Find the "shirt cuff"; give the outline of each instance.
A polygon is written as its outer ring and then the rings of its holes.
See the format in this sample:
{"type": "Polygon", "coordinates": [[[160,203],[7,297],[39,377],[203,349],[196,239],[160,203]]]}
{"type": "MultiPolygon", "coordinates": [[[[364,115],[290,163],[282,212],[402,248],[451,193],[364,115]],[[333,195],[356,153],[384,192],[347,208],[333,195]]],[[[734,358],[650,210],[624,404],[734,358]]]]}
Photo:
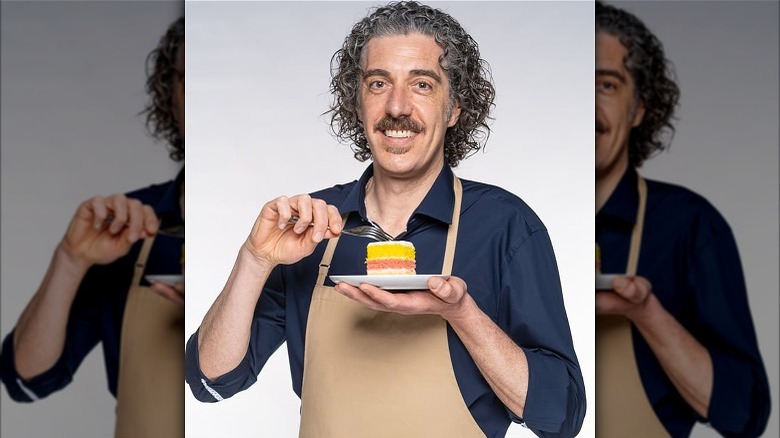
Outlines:
{"type": "Polygon", "coordinates": [[[708,420],[711,426],[723,434],[736,434],[740,436],[760,436],[766,426],[770,409],[768,386],[765,373],[761,364],[756,365],[719,351],[710,349],[709,351],[713,367],[713,384],[711,397],[708,410],[708,420]]]}
{"type": "Polygon", "coordinates": [[[561,359],[547,354],[539,349],[524,349],[528,366],[528,387],[522,419],[510,411],[510,418],[515,422],[519,423],[532,430],[553,433],[560,432],[567,415],[569,384],[569,376],[567,368],[561,359]]]}
{"type": "Polygon", "coordinates": [[[72,374],[64,371],[61,361],[62,358],[49,369],[25,381],[18,373],[15,366],[15,354],[13,344],[14,330],[6,336],[3,342],[0,368],[1,370],[0,375],[10,397],[14,400],[20,402],[33,402],[45,397],[68,384],[72,379],[72,374]]]}
{"type": "Polygon", "coordinates": [[[185,379],[189,385],[192,392],[196,399],[202,402],[215,402],[224,400],[249,387],[256,381],[256,377],[249,367],[246,356],[237,367],[225,374],[214,379],[210,379],[203,374],[199,365],[198,332],[196,331],[188,341],[185,354],[185,379]]]}

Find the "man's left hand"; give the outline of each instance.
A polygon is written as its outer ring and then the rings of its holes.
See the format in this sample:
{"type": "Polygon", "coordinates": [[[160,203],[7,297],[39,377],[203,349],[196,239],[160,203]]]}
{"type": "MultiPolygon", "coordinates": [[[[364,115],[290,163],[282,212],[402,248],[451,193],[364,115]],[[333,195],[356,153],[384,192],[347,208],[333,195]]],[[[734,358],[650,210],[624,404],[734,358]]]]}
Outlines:
{"type": "Polygon", "coordinates": [[[446,280],[442,277],[431,277],[428,281],[429,290],[421,291],[410,291],[399,293],[393,293],[363,282],[358,288],[341,282],[334,287],[336,291],[360,303],[373,310],[410,315],[417,314],[437,314],[448,320],[460,316],[464,307],[464,299],[467,295],[467,285],[463,280],[457,277],[450,277],[446,280]]]}
{"type": "Polygon", "coordinates": [[[645,308],[649,298],[652,294],[652,285],[646,278],[639,276],[618,276],[612,280],[613,291],[597,291],[595,299],[596,315],[622,315],[631,320],[639,316],[645,308]]]}
{"type": "Polygon", "coordinates": [[[152,291],[169,300],[176,303],[184,305],[184,295],[185,295],[183,282],[178,282],[173,286],[157,281],[150,286],[150,288],[152,291]]]}

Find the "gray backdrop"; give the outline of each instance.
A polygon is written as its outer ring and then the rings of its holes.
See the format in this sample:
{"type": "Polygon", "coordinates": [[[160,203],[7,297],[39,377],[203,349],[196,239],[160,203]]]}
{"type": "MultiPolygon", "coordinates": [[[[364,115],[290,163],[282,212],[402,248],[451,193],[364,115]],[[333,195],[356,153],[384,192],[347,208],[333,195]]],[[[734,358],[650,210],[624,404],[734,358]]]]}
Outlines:
{"type": "MultiPolygon", "coordinates": [[[[292,195],[355,180],[367,165],[355,161],[348,146],[339,144],[328,135],[326,117],[320,116],[328,108],[329,62],[354,23],[366,15],[369,2],[254,3],[250,2],[191,2],[187,4],[187,58],[188,210],[186,332],[192,334],[225,282],[237,254],[263,204],[281,194],[292,195]]],[[[486,151],[468,159],[455,170],[460,177],[497,184],[521,196],[539,215],[548,228],[557,257],[569,319],[589,397],[593,395],[593,200],[594,14],[592,2],[443,2],[432,4],[449,12],[472,34],[493,70],[497,92],[494,128],[486,151]]],[[[217,404],[202,404],[186,394],[187,436],[274,437],[297,437],[300,402],[292,391],[287,355],[283,347],[272,356],[253,388],[217,404]]],[[[508,436],[530,436],[529,430],[513,425],[508,436]]],[[[582,436],[593,436],[593,422],[589,411],[582,436]]]]}
{"type": "MultiPolygon", "coordinates": [[[[613,3],[637,15],[663,43],[668,57],[675,65],[681,97],[677,130],[671,150],[648,161],[640,171],[647,177],[677,183],[702,194],[725,216],[735,235],[745,272],[750,304],[761,350],[770,380],[773,409],[765,436],[778,437],[778,407],[780,400],[778,389],[778,265],[778,119],[778,53],[778,2],[645,1],[613,3]]],[[[713,430],[698,425],[693,436],[713,436],[713,430]]]]}
{"type": "MultiPolygon", "coordinates": [[[[144,61],[169,25],[182,11],[182,5],[172,2],[94,2],[13,2],[3,1],[0,6],[1,74],[0,78],[2,191],[1,305],[0,333],[4,336],[11,330],[22,310],[39,285],[53,251],[80,201],[95,195],[127,191],[173,178],[178,168],[168,157],[163,145],[155,143],[146,133],[139,113],[146,101],[144,61]]],[[[5,390],[0,390],[0,435],[5,438],[48,437],[113,437],[115,401],[108,391],[100,346],[86,358],[70,386],[44,400],[31,404],[19,404],[12,401],[5,390]]]]}

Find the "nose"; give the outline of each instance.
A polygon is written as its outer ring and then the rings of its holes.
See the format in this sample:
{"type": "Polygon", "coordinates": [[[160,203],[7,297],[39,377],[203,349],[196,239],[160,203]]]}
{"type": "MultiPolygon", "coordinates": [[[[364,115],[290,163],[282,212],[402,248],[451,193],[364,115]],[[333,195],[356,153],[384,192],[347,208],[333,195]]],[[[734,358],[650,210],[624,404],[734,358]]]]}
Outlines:
{"type": "Polygon", "coordinates": [[[409,116],[412,108],[410,90],[402,86],[400,87],[393,87],[388,94],[388,98],[386,104],[386,110],[387,114],[395,118],[403,116],[409,116]]]}

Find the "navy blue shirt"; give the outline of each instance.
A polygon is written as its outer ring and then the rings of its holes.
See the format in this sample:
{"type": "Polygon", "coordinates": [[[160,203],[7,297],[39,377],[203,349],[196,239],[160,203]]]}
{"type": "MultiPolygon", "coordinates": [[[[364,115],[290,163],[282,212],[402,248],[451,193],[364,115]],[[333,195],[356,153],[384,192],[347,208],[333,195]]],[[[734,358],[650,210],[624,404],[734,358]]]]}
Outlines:
{"type": "MultiPolygon", "coordinates": [[[[26,381],[22,380],[16,370],[14,362],[13,331],[7,335],[3,342],[0,363],[0,377],[12,399],[23,402],[35,401],[67,386],[85,357],[98,343],[102,342],[109,391],[116,397],[122,321],[127,297],[142,242],[140,239],[126,255],[107,265],[95,265],[89,269],[79,287],[70,312],[64,348],[59,360],[48,370],[26,381]]],[[[182,224],[179,195],[185,172],[181,170],[176,179],[126,194],[151,206],[162,221],[161,228],[182,224]]],[[[147,262],[145,274],[181,274],[182,238],[158,235],[155,239],[147,262]]]]}
{"type": "MultiPolygon", "coordinates": [[[[679,186],[648,180],[647,206],[636,275],[649,279],[660,303],[708,350],[713,362],[714,380],[708,415],[709,424],[724,436],[758,436],[765,428],[770,410],[768,381],[758,347],[748,303],[742,269],[735,241],[729,226],[713,206],[700,196],[679,186]]],[[[636,219],[638,204],[636,170],[629,168],[610,197],[596,217],[596,240],[601,250],[601,269],[603,273],[625,273],[631,233],[636,219]]],[[[666,375],[649,346],[633,326],[633,340],[639,372],[650,402],[667,431],[674,437],[688,436],[696,420],[703,421],[683,399],[666,375]]]]}
{"type": "MultiPolygon", "coordinates": [[[[459,231],[451,274],[463,279],[478,306],[525,351],[529,368],[529,385],[523,419],[516,418],[495,395],[453,329],[448,326],[449,347],[456,378],[465,403],[487,437],[504,437],[512,419],[523,423],[538,434],[553,436],[572,436],[580,430],[585,411],[584,384],[573,346],[555,259],[547,231],[533,211],[518,197],[500,188],[464,180],[459,231]]],[[[293,265],[276,267],[268,280],[255,310],[247,355],[235,369],[210,382],[201,372],[198,364],[197,331],[188,341],[186,358],[186,378],[196,398],[208,402],[221,400],[249,387],[271,354],[286,340],[295,394],[301,395],[306,324],[312,294],[326,241],[317,246],[312,255],[293,265]]],[[[429,192],[410,218],[406,232],[397,238],[413,242],[417,250],[417,271],[420,275],[441,273],[446,236],[454,205],[453,178],[451,170],[445,166],[429,192]]],[[[345,229],[367,222],[363,190],[373,172],[370,166],[360,180],[312,194],[350,215],[345,229]]],[[[330,275],[365,275],[366,239],[343,235],[340,239],[329,270],[330,275]]]]}

